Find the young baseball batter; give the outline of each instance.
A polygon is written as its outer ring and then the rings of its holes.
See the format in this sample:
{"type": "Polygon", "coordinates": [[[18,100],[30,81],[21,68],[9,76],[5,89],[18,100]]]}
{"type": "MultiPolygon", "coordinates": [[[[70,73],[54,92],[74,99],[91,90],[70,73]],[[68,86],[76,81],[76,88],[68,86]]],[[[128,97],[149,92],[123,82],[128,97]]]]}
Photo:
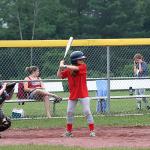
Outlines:
{"type": "MultiPolygon", "coordinates": [[[[135,78],[136,77],[144,77],[148,76],[148,68],[146,62],[144,60],[143,56],[141,54],[137,53],[137,55],[136,53],[133,59],[134,59],[134,64],[133,69],[135,78]]],[[[150,105],[149,107],[148,102],[146,98],[144,97],[142,98],[136,98],[137,105],[137,109],[140,110],[141,108],[141,101],[143,100],[144,103],[146,108],[149,109],[150,109],[150,105]]],[[[144,95],[145,91],[145,89],[135,89],[135,95],[144,95]]]]}
{"type": "Polygon", "coordinates": [[[64,65],[64,60],[60,61],[60,65],[57,74],[58,77],[63,79],[66,78],[68,79],[68,83],[70,95],[69,97],[67,111],[67,123],[65,135],[64,133],[63,136],[70,137],[74,136],[73,135],[72,132],[74,117],[74,111],[78,101],[80,102],[80,103],[83,107],[83,111],[88,123],[90,132],[90,136],[94,137],[95,135],[94,128],[94,124],[93,117],[90,110],[90,100],[88,95],[88,91],[86,81],[87,67],[84,61],[86,58],[83,52],[79,51],[75,51],[70,54],[71,63],[73,65],[64,65]]]}

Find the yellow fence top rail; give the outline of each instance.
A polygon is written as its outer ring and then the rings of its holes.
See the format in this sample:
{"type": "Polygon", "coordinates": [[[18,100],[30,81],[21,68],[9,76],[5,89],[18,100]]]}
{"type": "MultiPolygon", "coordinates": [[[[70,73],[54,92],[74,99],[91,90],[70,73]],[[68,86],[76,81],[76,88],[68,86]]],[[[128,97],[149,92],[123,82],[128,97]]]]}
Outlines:
{"type": "MultiPolygon", "coordinates": [[[[85,39],[77,40],[75,39],[72,44],[72,46],[129,46],[146,45],[150,45],[150,38],[135,38],[131,39],[85,39]]],[[[9,48],[18,47],[65,47],[67,43],[68,40],[0,40],[0,47],[11,47],[9,48]]]]}

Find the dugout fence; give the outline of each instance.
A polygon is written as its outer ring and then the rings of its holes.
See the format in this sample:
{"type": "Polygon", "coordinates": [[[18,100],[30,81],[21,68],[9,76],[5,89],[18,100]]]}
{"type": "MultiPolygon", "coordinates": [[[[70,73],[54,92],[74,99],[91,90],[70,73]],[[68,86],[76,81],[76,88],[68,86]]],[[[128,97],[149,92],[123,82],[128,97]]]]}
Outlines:
{"type": "MultiPolygon", "coordinates": [[[[96,39],[78,40],[74,40],[70,51],[66,58],[66,63],[70,63],[69,56],[72,51],[79,50],[83,51],[87,57],[86,61],[88,66],[88,80],[96,81],[94,80],[99,79],[107,80],[107,91],[108,89],[107,98],[107,110],[106,114],[122,114],[145,113],[149,113],[149,111],[144,108],[140,112],[136,110],[135,96],[128,98],[129,94],[128,89],[110,90],[110,83],[111,79],[121,78],[122,80],[127,79],[131,79],[131,83],[134,80],[133,75],[133,56],[137,53],[141,53],[150,68],[150,56],[149,50],[150,46],[150,39],[146,38],[144,39],[96,39]],[[114,99],[110,100],[111,96],[115,96],[122,97],[119,99],[114,99]]],[[[63,57],[67,40],[30,40],[32,41],[25,40],[19,41],[0,41],[0,47],[1,53],[0,58],[1,62],[0,71],[0,79],[3,83],[5,80],[10,81],[14,81],[18,82],[28,75],[24,71],[27,66],[35,65],[39,67],[41,71],[41,76],[44,82],[55,82],[52,79],[57,81],[56,73],[58,68],[59,62],[63,57]]],[[[4,107],[5,112],[10,116],[13,108],[23,108],[25,111],[27,117],[44,117],[45,115],[44,105],[45,104],[41,105],[42,102],[29,102],[31,103],[26,102],[25,105],[18,105],[17,99],[14,94],[13,100],[16,100],[16,103],[7,103],[4,107]]],[[[66,111],[67,103],[65,100],[63,103],[57,104],[54,116],[66,116],[66,111]]],[[[63,80],[63,91],[55,91],[59,95],[63,97],[68,97],[68,92],[67,81],[63,80]]],[[[97,114],[96,110],[97,100],[91,100],[91,106],[93,114],[97,114]]],[[[81,107],[77,105],[76,115],[82,115],[81,107]]],[[[89,90],[90,97],[96,97],[96,93],[95,90],[89,90]]],[[[149,90],[146,86],[146,95],[149,95],[149,90]]],[[[54,108],[51,108],[52,113],[54,108]]],[[[147,96],[148,100],[149,102],[149,96],[147,96]]],[[[149,76],[146,78],[149,79],[149,76]]]]}

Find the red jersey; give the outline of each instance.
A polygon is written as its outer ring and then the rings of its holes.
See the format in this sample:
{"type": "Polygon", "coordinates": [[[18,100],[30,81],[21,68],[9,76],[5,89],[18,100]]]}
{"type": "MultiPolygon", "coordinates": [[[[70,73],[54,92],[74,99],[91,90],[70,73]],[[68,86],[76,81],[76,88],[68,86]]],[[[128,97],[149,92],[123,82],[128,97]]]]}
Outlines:
{"type": "MultiPolygon", "coordinates": [[[[30,80],[29,82],[28,80],[28,88],[41,88],[42,86],[40,81],[35,81],[30,79],[32,78],[28,77],[30,80]]],[[[39,80],[39,78],[36,79],[39,80]]]]}
{"type": "Polygon", "coordinates": [[[72,71],[70,69],[66,69],[62,71],[61,70],[61,75],[62,79],[67,78],[68,78],[68,82],[70,94],[69,99],[71,100],[75,100],[79,98],[83,98],[88,97],[88,92],[86,80],[87,68],[86,64],[82,64],[78,66],[79,68],[79,69],[74,77],[71,73],[72,71]]]}

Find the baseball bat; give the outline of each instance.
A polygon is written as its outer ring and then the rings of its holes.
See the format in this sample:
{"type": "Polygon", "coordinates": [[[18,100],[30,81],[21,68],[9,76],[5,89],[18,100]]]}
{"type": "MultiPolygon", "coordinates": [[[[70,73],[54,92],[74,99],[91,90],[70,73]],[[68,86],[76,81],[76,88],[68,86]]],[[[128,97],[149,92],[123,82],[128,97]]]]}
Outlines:
{"type": "Polygon", "coordinates": [[[73,41],[73,37],[70,37],[67,43],[67,45],[65,51],[64,58],[62,59],[65,59],[68,52],[70,48],[73,41]]]}

